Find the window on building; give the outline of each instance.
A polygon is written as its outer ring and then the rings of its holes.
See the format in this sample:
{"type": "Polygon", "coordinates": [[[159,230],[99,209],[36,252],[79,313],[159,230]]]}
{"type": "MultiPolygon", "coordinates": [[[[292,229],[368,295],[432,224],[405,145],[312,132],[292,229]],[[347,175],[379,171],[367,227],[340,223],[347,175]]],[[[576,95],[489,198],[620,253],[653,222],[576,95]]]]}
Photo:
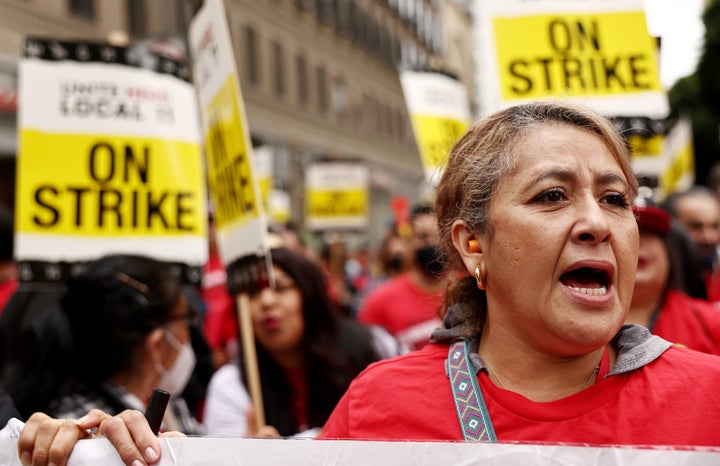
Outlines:
{"type": "Polygon", "coordinates": [[[379,103],[374,97],[364,93],[363,98],[363,126],[368,134],[378,134],[380,126],[379,115],[379,103]]]}
{"type": "Polygon", "coordinates": [[[284,54],[283,47],[278,41],[274,41],[272,45],[273,80],[273,86],[275,93],[279,96],[285,95],[285,77],[284,54]]]}
{"type": "Polygon", "coordinates": [[[245,64],[247,81],[253,85],[259,84],[260,77],[259,73],[260,71],[258,49],[258,39],[256,30],[250,25],[246,25],[244,28],[245,49],[245,64]]]}
{"type": "Polygon", "coordinates": [[[70,0],[70,9],[71,13],[75,16],[81,17],[88,20],[93,20],[95,17],[95,13],[94,0],[70,0]]]}
{"type": "Polygon", "coordinates": [[[345,14],[345,2],[338,0],[332,0],[331,6],[332,10],[332,22],[333,26],[336,30],[341,31],[346,27],[345,14]]]}
{"type": "Polygon", "coordinates": [[[146,34],[147,27],[146,24],[146,13],[144,7],[145,3],[144,0],[130,0],[128,3],[128,13],[130,33],[135,36],[142,36],[146,34]]]}
{"type": "Polygon", "coordinates": [[[297,93],[298,103],[301,105],[306,105],[308,100],[308,87],[307,64],[305,57],[299,54],[296,58],[296,69],[297,89],[297,93]]]}
{"type": "Polygon", "coordinates": [[[318,106],[321,112],[326,112],[328,109],[328,83],[326,70],[323,66],[319,65],[316,69],[316,82],[317,86],[318,106]]]}
{"type": "Polygon", "coordinates": [[[347,87],[344,78],[338,76],[333,79],[331,93],[331,103],[333,112],[337,117],[339,121],[343,121],[346,118],[348,110],[348,106],[347,87]]]}

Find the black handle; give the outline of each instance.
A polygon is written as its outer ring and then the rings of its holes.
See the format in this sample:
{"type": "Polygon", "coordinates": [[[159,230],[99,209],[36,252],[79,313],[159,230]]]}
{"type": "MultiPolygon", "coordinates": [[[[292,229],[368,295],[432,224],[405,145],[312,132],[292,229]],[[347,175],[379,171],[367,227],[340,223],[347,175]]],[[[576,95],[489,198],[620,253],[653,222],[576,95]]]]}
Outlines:
{"type": "Polygon", "coordinates": [[[152,394],[145,412],[145,416],[149,424],[153,434],[157,435],[159,431],[162,421],[170,396],[169,392],[155,388],[152,394]]]}

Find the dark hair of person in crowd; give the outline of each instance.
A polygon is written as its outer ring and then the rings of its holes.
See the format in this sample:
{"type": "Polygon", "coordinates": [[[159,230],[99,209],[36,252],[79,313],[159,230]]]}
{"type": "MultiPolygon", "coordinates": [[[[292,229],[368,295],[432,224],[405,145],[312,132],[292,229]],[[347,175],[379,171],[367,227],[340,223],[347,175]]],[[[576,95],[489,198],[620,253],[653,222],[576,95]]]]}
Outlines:
{"type": "Polygon", "coordinates": [[[169,265],[146,257],[117,255],[105,257],[91,264],[84,275],[68,280],[68,291],[61,305],[75,336],[74,360],[80,362],[75,372],[79,382],[90,385],[104,381],[120,371],[130,370],[136,362],[135,353],[146,336],[153,330],[166,323],[181,294],[179,278],[173,274],[169,265]]]}
{"type": "MultiPolygon", "coordinates": [[[[456,142],[436,195],[436,209],[440,233],[440,247],[448,254],[448,269],[464,270],[464,266],[453,244],[451,230],[455,219],[463,219],[473,231],[484,233],[492,238],[495,233],[487,217],[491,200],[499,181],[506,178],[514,172],[517,160],[513,154],[515,145],[536,129],[552,123],[567,124],[599,136],[620,166],[632,189],[631,199],[637,194],[638,186],[629,161],[628,146],[609,121],[600,117],[588,109],[536,103],[506,109],[476,123],[456,142]]],[[[487,309],[486,293],[478,289],[475,277],[469,275],[451,282],[445,294],[445,309],[457,303],[464,303],[457,311],[458,317],[462,324],[461,334],[467,338],[478,334],[484,325],[487,309]]]]}
{"type": "Polygon", "coordinates": [[[400,235],[395,225],[387,230],[378,248],[378,262],[383,279],[396,275],[404,271],[407,267],[408,261],[405,240],[400,235]],[[403,244],[402,248],[399,252],[396,245],[403,244]]]}
{"type": "Polygon", "coordinates": [[[673,218],[678,218],[678,206],[679,200],[689,196],[702,196],[710,198],[716,198],[717,196],[715,192],[708,187],[700,185],[694,185],[686,190],[672,193],[665,200],[662,204],[663,208],[668,211],[673,218]]]}
{"type": "Polygon", "coordinates": [[[102,384],[123,371],[132,371],[139,362],[139,352],[144,340],[150,332],[168,322],[171,313],[181,296],[180,282],[170,265],[147,257],[128,255],[111,255],[89,263],[85,272],[67,280],[67,291],[61,295],[49,296],[45,299],[45,311],[39,310],[35,322],[25,322],[21,332],[21,350],[27,352],[15,356],[20,359],[5,376],[6,387],[23,415],[27,416],[36,411],[48,411],[50,402],[71,393],[99,390],[102,384]],[[47,358],[41,361],[34,360],[33,353],[47,358]]]}
{"type": "Polygon", "coordinates": [[[418,203],[413,206],[410,213],[410,222],[414,221],[418,216],[431,214],[435,215],[435,208],[431,204],[427,203],[418,203]]]}
{"type": "Polygon", "coordinates": [[[0,263],[13,261],[14,241],[14,224],[13,211],[5,205],[0,203],[0,263]]]}
{"type": "MultiPolygon", "coordinates": [[[[308,427],[321,427],[326,420],[354,377],[370,363],[379,359],[372,347],[370,334],[368,330],[348,318],[341,316],[335,305],[328,296],[325,278],[320,268],[303,254],[284,248],[274,248],[270,253],[273,264],[287,273],[299,289],[302,296],[302,313],[305,329],[302,342],[308,388],[308,427]]],[[[266,423],[276,428],[282,437],[298,433],[298,423],[293,418],[291,389],[282,367],[274,361],[267,351],[256,340],[256,348],[261,381],[266,423]]],[[[243,361],[240,357],[241,374],[243,374],[243,361]]]]}
{"type": "Polygon", "coordinates": [[[664,237],[668,254],[670,267],[668,281],[668,288],[672,288],[683,292],[689,296],[700,299],[707,300],[707,294],[704,282],[701,273],[701,264],[699,252],[696,245],[688,235],[684,228],[679,225],[674,221],[671,221],[669,230],[664,237]]]}

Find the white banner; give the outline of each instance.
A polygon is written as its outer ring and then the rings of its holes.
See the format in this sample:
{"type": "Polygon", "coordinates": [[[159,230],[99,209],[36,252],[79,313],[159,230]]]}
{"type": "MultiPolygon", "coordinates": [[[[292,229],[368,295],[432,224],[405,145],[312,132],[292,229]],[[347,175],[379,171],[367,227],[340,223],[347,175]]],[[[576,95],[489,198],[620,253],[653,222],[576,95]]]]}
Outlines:
{"type": "MultiPolygon", "coordinates": [[[[717,466],[720,462],[720,448],[703,448],[683,450],[620,447],[612,448],[554,445],[510,444],[478,444],[439,442],[390,442],[266,439],[224,439],[196,438],[160,438],[162,454],[157,466],[190,466],[223,465],[259,466],[334,465],[352,466],[409,464],[416,465],[519,465],[550,466],[573,465],[598,466],[717,466]]],[[[107,439],[79,440],[72,453],[67,466],[123,466],[120,457],[107,439]]],[[[0,439],[0,464],[8,466],[21,466],[17,453],[17,439],[0,439]]]]}

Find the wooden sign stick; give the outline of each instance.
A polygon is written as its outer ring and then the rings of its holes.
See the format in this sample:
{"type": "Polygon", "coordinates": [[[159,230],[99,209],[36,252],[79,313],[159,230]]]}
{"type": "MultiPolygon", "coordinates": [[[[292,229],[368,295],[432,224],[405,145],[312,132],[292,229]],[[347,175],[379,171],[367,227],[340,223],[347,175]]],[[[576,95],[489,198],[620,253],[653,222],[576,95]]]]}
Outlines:
{"type": "Polygon", "coordinates": [[[265,419],[264,408],[258,364],[256,351],[254,334],[249,301],[249,295],[243,291],[236,298],[237,310],[241,335],[240,334],[244,358],[245,372],[246,379],[249,391],[255,411],[255,429],[256,431],[265,425],[265,419]]]}

